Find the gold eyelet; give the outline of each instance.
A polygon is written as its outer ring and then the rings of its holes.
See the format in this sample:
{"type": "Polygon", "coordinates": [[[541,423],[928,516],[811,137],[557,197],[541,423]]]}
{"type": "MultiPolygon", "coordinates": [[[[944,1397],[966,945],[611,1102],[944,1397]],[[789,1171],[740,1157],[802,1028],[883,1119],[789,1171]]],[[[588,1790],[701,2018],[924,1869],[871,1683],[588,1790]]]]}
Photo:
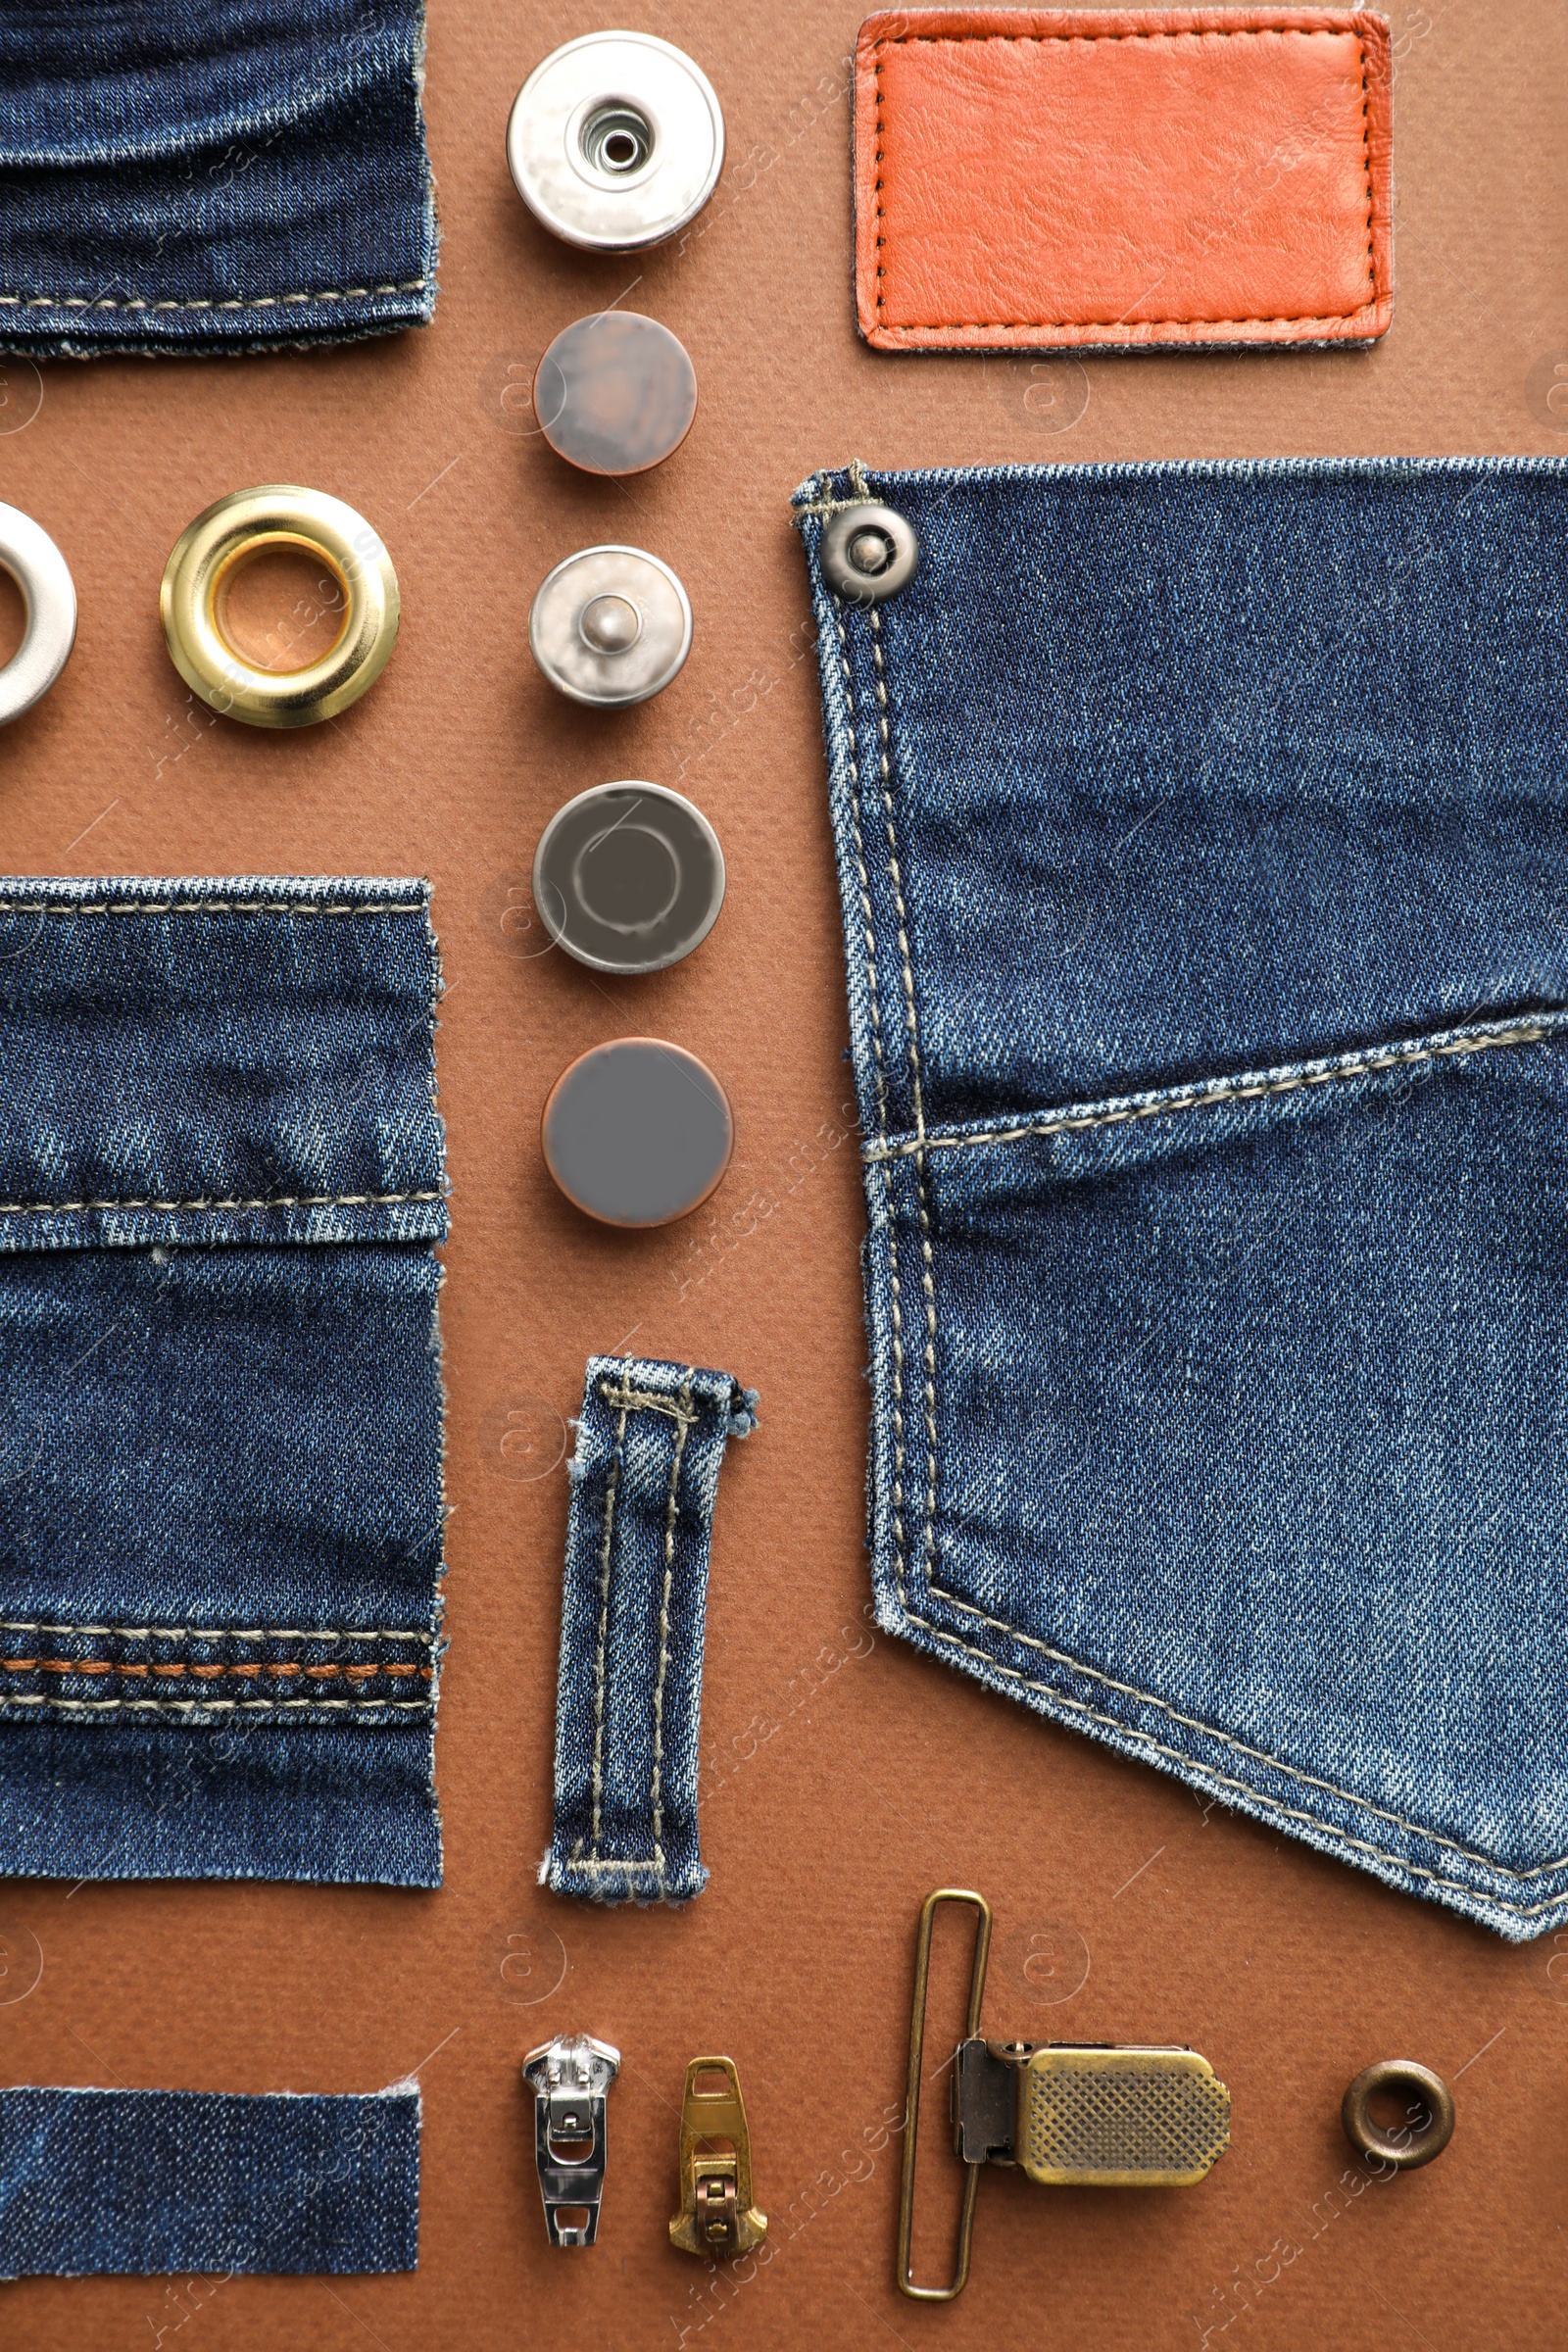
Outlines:
{"type": "Polygon", "coordinates": [[[295,728],[332,717],[363,695],[384,668],[396,642],[400,612],[398,582],[389,554],[375,531],[355,510],[327,494],[292,485],[269,484],[224,496],[195,518],[172,549],[160,589],[160,612],[171,659],[191,689],[215,710],[252,725],[295,728]],[[263,547],[296,545],[319,557],[343,588],[344,621],[327,654],[300,670],[267,671],[244,660],[222,635],[218,599],[236,564],[263,547]]]}

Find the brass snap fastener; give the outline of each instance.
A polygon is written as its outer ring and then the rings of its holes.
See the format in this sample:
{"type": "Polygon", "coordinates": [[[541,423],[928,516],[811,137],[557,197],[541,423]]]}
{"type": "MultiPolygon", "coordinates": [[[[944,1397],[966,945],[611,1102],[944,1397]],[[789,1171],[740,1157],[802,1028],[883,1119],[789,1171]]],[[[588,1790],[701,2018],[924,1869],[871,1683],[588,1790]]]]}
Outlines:
{"type": "Polygon", "coordinates": [[[557,689],[577,702],[600,708],[622,708],[649,699],[671,681],[686,660],[692,641],[692,612],[682,584],[667,564],[639,549],[608,544],[580,551],[552,569],[535,595],[529,618],[529,648],[541,671],[557,689]]]}
{"type": "Polygon", "coordinates": [[[10,722],[31,708],[56,682],[73,649],[76,626],[76,600],[72,574],[59,548],[45,530],[22,510],[0,503],[0,566],[14,579],[22,595],[26,616],[24,637],[14,657],[0,671],[0,726],[10,722]]]}
{"type": "Polygon", "coordinates": [[[918,543],[910,523],[896,510],[877,504],[865,503],[844,508],[829,516],[822,533],[819,553],[822,571],[831,589],[846,601],[861,605],[875,605],[897,594],[913,575],[919,561],[918,543]]]}
{"type": "Polygon", "coordinates": [[[530,395],[541,433],[557,454],[582,470],[617,477],[651,468],[672,454],[689,432],[697,411],[697,380],[690,358],[676,336],[655,319],[636,313],[603,312],[576,320],[557,336],[539,361],[530,395]]]}
{"type": "Polygon", "coordinates": [[[733,1148],[733,1120],[728,1100],[716,1077],[695,1054],[662,1040],[633,1036],[612,1041],[580,1054],[558,1079],[545,1104],[541,1134],[544,1158],[555,1183],[575,1206],[601,1222],[627,1229],[664,1225],[690,1213],[705,1201],[723,1176],[733,1148]]]}
{"type": "Polygon", "coordinates": [[[631,251],[659,243],[684,227],[708,202],[719,177],[724,149],[723,120],[716,94],[696,64],[674,45],[650,34],[607,30],[570,40],[547,56],[530,74],[514,102],[506,139],[510,172],[521,198],[546,228],[572,245],[601,251],[631,251]]]}
{"type": "Polygon", "coordinates": [[[200,514],[175,543],[160,590],[160,612],[168,649],[179,673],[201,699],[221,713],[253,725],[295,728],[333,716],[358,700],[384,668],[396,642],[400,611],[398,583],[388,552],[371,526],[355,510],[327,494],[292,485],[270,484],[230,494],[200,514]],[[273,671],[247,662],[226,639],[221,626],[221,598],[239,566],[268,547],[298,547],[318,558],[341,591],[344,619],[326,655],[299,669],[273,671]]]}
{"type": "Polygon", "coordinates": [[[553,816],[538,844],[532,871],[533,898],[547,932],[575,959],[595,969],[630,976],[665,969],[693,952],[710,931],[722,905],[725,878],[722,853],[714,830],[696,806],[674,791],[643,781],[602,783],[572,799],[553,816]]]}
{"type": "Polygon", "coordinates": [[[1434,2160],[1448,2144],[1454,2126],[1454,2103],[1448,2087],[1439,2076],[1414,2061],[1383,2060],[1364,2069],[1347,2088],[1342,2105],[1343,2128],[1349,2143],[1361,2154],[1378,2159],[1398,2170],[1414,2170],[1434,2160]],[[1382,2089],[1404,2098],[1409,2116],[1407,2123],[1389,2132],[1372,2121],[1370,2101],[1382,2089]]]}

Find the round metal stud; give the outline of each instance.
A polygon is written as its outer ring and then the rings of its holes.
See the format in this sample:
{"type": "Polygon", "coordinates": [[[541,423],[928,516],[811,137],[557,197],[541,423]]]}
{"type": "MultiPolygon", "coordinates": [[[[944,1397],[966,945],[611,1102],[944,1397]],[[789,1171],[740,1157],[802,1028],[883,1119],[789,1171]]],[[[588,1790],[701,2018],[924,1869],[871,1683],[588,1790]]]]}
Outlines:
{"type": "Polygon", "coordinates": [[[531,395],[539,429],[557,454],[583,470],[611,477],[645,471],[665,460],[687,436],[697,411],[695,368],[679,339],[658,321],[639,314],[613,311],[593,314],[572,323],[555,338],[538,363],[531,395]]]}
{"type": "Polygon", "coordinates": [[[7,724],[32,707],[56,682],[74,647],[76,624],[76,599],[71,572],[57,545],[37,522],[17,508],[0,503],[0,565],[15,580],[24,604],[26,617],[24,638],[12,659],[0,671],[0,725],[7,724]]]}
{"type": "Polygon", "coordinates": [[[1384,2060],[1367,2067],[1348,2085],[1342,2104],[1342,2123],[1348,2140],[1359,2153],[1380,2160],[1396,2170],[1414,2170],[1431,2162],[1446,2148],[1454,2128],[1454,2102],[1446,2082],[1416,2061],[1384,2060]],[[1404,2094],[1410,2106],[1427,2119],[1420,2126],[1409,2125],[1388,2133],[1371,2119],[1370,2101],[1380,2089],[1404,2094]]]}
{"type": "Polygon", "coordinates": [[[690,1214],[716,1189],[733,1149],[733,1119],[726,1096],[716,1077],[694,1054],[663,1041],[637,1037],[616,1040],[584,1053],[560,1076],[544,1106],[541,1135],[545,1162],[560,1189],[579,1209],[602,1222],[627,1228],[657,1227],[690,1214]]]}
{"type": "Polygon", "coordinates": [[[717,835],[701,811],[675,791],[646,782],[624,781],[596,786],[564,805],[547,826],[536,851],[532,877],[533,897],[546,930],[573,957],[597,970],[634,976],[662,970],[685,957],[709,935],[721,907],[726,878],[717,835]]]}
{"type": "Polygon", "coordinates": [[[914,530],[904,515],[884,505],[865,503],[843,508],[829,516],[821,535],[820,554],[821,570],[835,594],[859,606],[879,603],[897,594],[912,577],[920,557],[914,530]]]}
{"type": "Polygon", "coordinates": [[[526,79],[513,106],[507,136],[508,167],[520,195],[541,223],[570,244],[594,250],[630,251],[657,244],[680,231],[702,209],[716,186],[724,152],[723,120],[717,97],[701,70],[679,49],[655,35],[606,30],[569,41],[547,56],[526,79]]]}
{"type": "Polygon", "coordinates": [[[161,618],[171,658],[186,682],[212,709],[247,723],[279,728],[303,726],[333,716],[357,701],[382,671],[396,643],[400,612],[398,582],[388,552],[371,526],[355,510],[327,494],[292,485],[268,484],[221,498],[195,518],[172,551],[160,590],[161,618]],[[301,547],[320,560],[343,593],[344,618],[335,641],[321,659],[296,670],[269,671],[246,661],[224,637],[221,625],[222,597],[237,568],[265,548],[301,547]]]}
{"type": "Polygon", "coordinates": [[[678,673],[690,651],[693,624],[690,605],[680,581],[666,564],[629,545],[604,545],[580,551],[554,567],[535,594],[529,620],[529,641],[534,660],[550,682],[572,700],[595,707],[615,708],[637,704],[660,692],[678,673]]]}

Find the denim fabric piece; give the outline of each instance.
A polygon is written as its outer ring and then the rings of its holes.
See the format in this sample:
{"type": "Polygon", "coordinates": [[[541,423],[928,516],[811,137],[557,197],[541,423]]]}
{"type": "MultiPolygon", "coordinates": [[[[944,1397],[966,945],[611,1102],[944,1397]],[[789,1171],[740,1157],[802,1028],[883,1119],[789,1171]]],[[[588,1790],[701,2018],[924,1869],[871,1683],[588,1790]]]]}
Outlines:
{"type": "Polygon", "coordinates": [[[417,2086],[411,2083],[369,2096],[203,2093],[186,2091],[19,2087],[0,2091],[0,2278],[119,2274],[369,2274],[416,2269],[420,2110],[417,2086]]]}
{"type": "Polygon", "coordinates": [[[7,881],[0,897],[0,1874],[82,1877],[253,1877],[431,1886],[441,1878],[432,1755],[443,1519],[434,1243],[446,1233],[443,1135],[433,1102],[434,947],[422,882],[251,880],[7,881]]]}
{"type": "Polygon", "coordinates": [[[798,495],[814,585],[869,1218],[867,1299],[873,1361],[871,1534],[879,1622],[1027,1704],[1322,1849],[1524,1940],[1568,1920],[1568,1788],[1557,1733],[1568,1694],[1568,1415],[1560,1360],[1568,1295],[1568,468],[1555,460],[1353,460],[821,475],[798,495]],[[815,561],[825,514],[868,495],[902,511],[921,544],[913,581],[878,608],[839,604],[815,561]]]}
{"type": "Polygon", "coordinates": [[[0,13],[0,349],[50,355],[230,352],[343,340],[427,322],[433,312],[436,229],[421,113],[423,6],[416,0],[15,0],[0,13]]]}
{"type": "Polygon", "coordinates": [[[571,1476],[558,1696],[554,1834],[539,1876],[554,1891],[603,1903],[690,1900],[707,1885],[698,1837],[699,1720],[711,1519],[725,1443],[755,1428],[758,1397],[724,1374],[647,1359],[594,1357],[588,1364],[571,1476]]]}

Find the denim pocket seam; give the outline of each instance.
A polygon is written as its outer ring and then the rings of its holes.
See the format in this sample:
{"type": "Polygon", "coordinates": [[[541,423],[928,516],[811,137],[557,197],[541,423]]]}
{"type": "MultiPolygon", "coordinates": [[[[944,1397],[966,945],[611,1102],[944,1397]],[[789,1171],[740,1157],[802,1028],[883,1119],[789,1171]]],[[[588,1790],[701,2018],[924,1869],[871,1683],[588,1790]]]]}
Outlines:
{"type": "MultiPolygon", "coordinates": [[[[916,1182],[916,1208],[921,1230],[923,1254],[922,1285],[926,1298],[925,1399],[927,1446],[927,1494],[920,1544],[920,1559],[929,1559],[934,1523],[936,1455],[935,1384],[936,1316],[928,1208],[924,1171],[929,1141],[925,1134],[920,1099],[915,1002],[899,865],[895,810],[891,788],[890,714],[876,608],[872,607],[869,613],[880,711],[878,720],[879,760],[889,852],[889,873],[900,917],[898,939],[903,965],[906,1018],[917,1132],[913,1143],[901,1153],[887,1151],[888,1139],[879,1082],[882,1151],[874,1155],[882,1165],[887,1201],[891,1287],[893,1296],[894,1415],[894,1468],[893,1500],[896,1535],[895,1557],[899,1605],[907,1619],[944,1642],[993,1668],[998,1674],[1048,1694],[1061,1706],[1094,1721],[1248,1798],[1329,1838],[1450,1890],[1476,1898],[1477,1889],[1374,1842],[1357,1838],[1313,1814],[1302,1813],[1246,1782],[1237,1780],[1115,1717],[1065,1694],[1056,1686],[1023,1674],[918,1614],[908,1603],[906,1543],[903,1519],[902,1472],[905,1461],[903,1394],[904,1376],[901,1300],[895,1231],[897,1220],[893,1198],[893,1163],[901,1155],[912,1159],[916,1182]]],[[[1524,1878],[1562,1867],[1561,1863],[1536,1866],[1528,1875],[1471,1852],[1435,1832],[1407,1822],[1347,1792],[1336,1791],[1359,1809],[1402,1826],[1518,1886],[1524,1878]]],[[[1484,1898],[1521,1919],[1557,1907],[1561,1894],[1525,1905],[1491,1893],[1484,1898]]],[[[848,659],[844,662],[854,784],[859,785],[858,764],[853,750],[855,735],[855,702],[848,659]]],[[[1167,1703],[1131,1686],[1120,1686],[1133,1697],[1176,1716],[1167,1703]]],[[[862,851],[858,790],[852,795],[858,855],[862,851]]],[[[1273,1766],[1287,1777],[1310,1786],[1310,1778],[1283,1765],[1273,1766]]],[[[1236,1748],[1243,1745],[1231,1736],[1211,1731],[1209,1735],[1236,1748]]],[[[999,1621],[990,1621],[1011,1636],[1014,1630],[999,1621]]],[[[842,619],[838,620],[841,643],[847,645],[842,619]]],[[[1538,1042],[1548,1033],[1541,1031],[1527,1042],[1538,1042]]],[[[1226,1099],[1218,1089],[1208,1100],[1226,1099]]],[[[1078,1663],[1056,1653],[1076,1669],[1078,1663]]],[[[1192,1106],[1205,1099],[1197,1096],[1192,1106]]],[[[987,1142],[993,1138],[963,1139],[987,1142]]],[[[1037,1125],[1024,1132],[1039,1132],[1037,1125]]],[[[1237,1099],[1234,1086],[1229,1099],[1237,1099]]]]}
{"type": "Polygon", "coordinates": [[[180,1201],[149,1198],[97,1199],[57,1202],[0,1202],[0,1214],[19,1215],[45,1213],[86,1213],[108,1210],[151,1209],[163,1212],[286,1208],[313,1206],[381,1205],[435,1201],[447,1197],[440,1188],[431,1190],[336,1196],[284,1196],[251,1199],[205,1197],[180,1201]]]}
{"type": "MultiPolygon", "coordinates": [[[[1057,1686],[1029,1677],[917,1614],[905,1603],[905,1613],[909,1622],[989,1666],[999,1674],[1048,1694],[1058,1704],[1113,1730],[1119,1737],[1140,1742],[1183,1767],[1186,1772],[1200,1774],[1289,1819],[1303,1824],[1313,1833],[1394,1865],[1399,1870],[1524,1918],[1561,1906],[1561,1893],[1528,1904],[1515,1903],[1500,1895],[1476,1888],[1467,1882],[1447,1878],[1395,1850],[1355,1837],[1318,1815],[1298,1811],[1245,1781],[1238,1780],[1141,1730],[1061,1691],[1057,1686]]],[[[1485,1868],[1517,1884],[1530,1875],[1496,1862],[1483,1862],[1485,1868]]],[[[1462,1854],[1467,1851],[1412,1824],[1414,1832],[1462,1854]]],[[[1359,1797],[1348,1800],[1363,1810],[1378,1810],[1359,1797]]],[[[1542,1865],[1540,1869],[1549,1870],[1562,1865],[1542,1865]]],[[[1129,1688],[1133,1696],[1145,1695],[1129,1688]]]]}
{"type": "Polygon", "coordinates": [[[228,298],[165,299],[49,296],[23,296],[16,293],[0,294],[0,306],[28,309],[108,310],[155,313],[172,311],[231,311],[325,301],[341,301],[425,289],[429,281],[423,277],[413,280],[359,287],[228,298]]]}
{"type": "Polygon", "coordinates": [[[1038,1137],[1086,1132],[1137,1121],[1275,1097],[1401,1068],[1501,1049],[1553,1042],[1568,1016],[1555,1013],[1537,1020],[1510,1023],[1501,1029],[1439,1031],[1399,1046],[1367,1049],[1336,1057],[1323,1066],[1301,1069],[1286,1063],[1271,1071],[1248,1072],[1159,1094],[1151,1099],[1111,1098],[1105,1107],[1056,1113],[996,1129],[936,1136],[920,1133],[906,1142],[889,1142],[885,1137],[863,1149],[866,1161],[919,1156],[928,1152],[1003,1146],[1038,1137]]]}
{"type": "Polygon", "coordinates": [[[142,1626],[138,1627],[0,1620],[0,1633],[13,1632],[61,1636],[111,1637],[128,1640],[155,1639],[246,1642],[275,1640],[331,1642],[346,1641],[412,1641],[431,1646],[436,1637],[422,1629],[388,1629],[263,1628],[248,1629],[142,1626]]]}
{"type": "MultiPolygon", "coordinates": [[[[1185,1713],[1168,1701],[1094,1667],[928,1581],[929,1594],[1096,1683],[1158,1709],[1173,1721],[1260,1763],[1304,1786],[1317,1788],[1485,1868],[1523,1883],[1568,1868],[1568,1854],[1525,1869],[1515,1869],[1430,1827],[1386,1808],[1328,1780],[1306,1772],[1197,1717],[1185,1713]]],[[[1055,1685],[1038,1684],[1031,1686],[1055,1692],[1055,1685]]],[[[918,1618],[932,1633],[943,1631],[918,1618]]],[[[1237,1782],[1233,1786],[1250,1788],[1250,1784],[1237,1782]]],[[[1114,1724],[1118,1719],[1106,1716],[1102,1719],[1114,1724]]]]}
{"type": "Polygon", "coordinates": [[[424,899],[381,903],[358,902],[318,905],[306,900],[271,902],[231,902],[203,898],[159,902],[127,901],[77,902],[69,900],[20,900],[0,903],[0,916],[38,914],[66,917],[81,915],[153,915],[197,913],[272,914],[321,916],[410,914],[427,914],[424,899]]]}
{"type": "Polygon", "coordinates": [[[0,1721],[6,1707],[35,1707],[67,1712],[154,1711],[198,1714],[237,1711],[294,1712],[379,1709],[386,1711],[433,1711],[434,1695],[412,1701],[376,1698],[262,1700],[214,1699],[175,1700],[130,1699],[82,1700],[0,1693],[0,1721]]]}

